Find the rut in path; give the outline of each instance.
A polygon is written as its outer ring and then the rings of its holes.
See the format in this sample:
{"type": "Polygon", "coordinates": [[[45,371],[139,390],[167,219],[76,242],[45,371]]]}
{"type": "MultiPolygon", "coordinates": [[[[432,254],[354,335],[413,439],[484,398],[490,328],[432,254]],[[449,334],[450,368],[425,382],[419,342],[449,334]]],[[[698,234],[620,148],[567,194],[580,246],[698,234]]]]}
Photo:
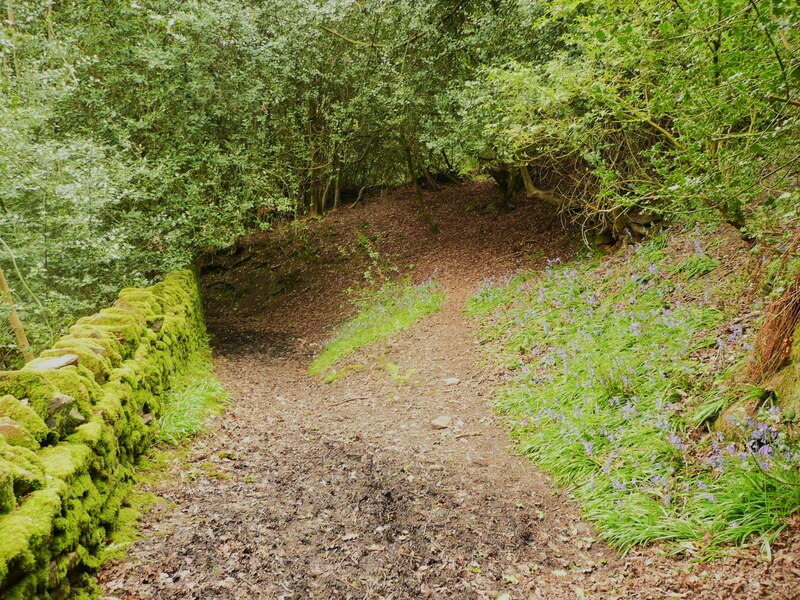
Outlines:
{"type": "Polygon", "coordinates": [[[570,254],[576,246],[544,206],[524,203],[516,213],[493,218],[464,211],[475,198],[492,193],[484,183],[467,188],[453,188],[428,200],[443,232],[434,237],[417,221],[410,192],[397,192],[392,200],[343,211],[326,221],[336,232],[328,248],[293,272],[274,301],[264,301],[269,274],[224,272],[207,280],[208,322],[214,336],[216,372],[232,394],[232,405],[152,489],[163,500],[143,521],[143,540],[134,545],[126,561],[108,566],[99,577],[106,594],[120,598],[494,598],[505,592],[512,598],[717,597],[724,588],[733,597],[759,597],[764,583],[778,576],[745,558],[720,564],[705,577],[684,572],[687,564],[667,559],[651,549],[623,558],[599,541],[574,504],[524,459],[510,452],[507,432],[489,408],[492,391],[501,383],[501,374],[486,368],[487,359],[462,311],[466,298],[483,277],[512,272],[523,261],[541,265],[546,258],[570,254]],[[377,344],[352,359],[360,368],[331,385],[307,376],[307,365],[332,327],[346,316],[345,289],[362,276],[336,262],[336,250],[367,223],[398,264],[415,264],[417,278],[437,274],[449,297],[444,309],[384,344],[377,344]],[[450,418],[450,427],[436,430],[430,421],[443,415],[450,418]],[[220,281],[237,294],[215,296],[220,281]]]}

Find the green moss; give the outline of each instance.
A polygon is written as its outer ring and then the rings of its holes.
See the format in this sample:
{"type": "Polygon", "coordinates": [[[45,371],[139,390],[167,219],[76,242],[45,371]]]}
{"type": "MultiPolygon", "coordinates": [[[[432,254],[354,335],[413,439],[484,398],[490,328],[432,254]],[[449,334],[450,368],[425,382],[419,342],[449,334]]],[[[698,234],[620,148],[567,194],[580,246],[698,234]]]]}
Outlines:
{"type": "Polygon", "coordinates": [[[3,598],[6,600],[28,600],[37,597],[37,591],[40,587],[40,577],[32,575],[23,579],[23,580],[4,592],[3,598]]]}
{"type": "Polygon", "coordinates": [[[12,396],[8,395],[0,397],[0,417],[6,417],[10,418],[24,426],[37,442],[41,443],[48,435],[49,429],[39,415],[31,408],[12,396]]]}
{"type": "Polygon", "coordinates": [[[53,349],[43,352],[40,356],[44,358],[57,357],[66,354],[74,354],[79,357],[78,364],[88,369],[92,374],[97,382],[102,384],[107,378],[108,374],[113,367],[110,358],[106,356],[106,351],[105,347],[89,339],[81,339],[69,336],[65,336],[56,342],[53,349]]]}
{"type": "Polygon", "coordinates": [[[69,482],[75,477],[76,473],[82,473],[87,472],[89,460],[92,452],[88,446],[74,443],[63,442],[55,446],[42,449],[38,454],[46,473],[51,476],[69,482]]]}
{"type": "Polygon", "coordinates": [[[32,492],[41,489],[45,486],[45,475],[42,462],[32,450],[19,446],[13,446],[0,439],[0,470],[11,478],[15,498],[19,499],[32,492]]]}
{"type": "Polygon", "coordinates": [[[152,291],[128,288],[121,291],[118,300],[113,304],[116,308],[136,311],[143,316],[145,324],[149,327],[153,326],[162,318],[164,310],[159,298],[152,291]]]}
{"type": "MultiPolygon", "coordinates": [[[[31,408],[47,423],[50,416],[50,402],[56,394],[65,394],[76,399],[75,408],[85,415],[91,413],[92,404],[101,397],[101,388],[87,370],[71,366],[52,371],[36,371],[23,369],[18,371],[0,372],[0,393],[27,400],[31,408]]],[[[57,419],[50,427],[57,435],[61,432],[61,419],[57,419]]]]}
{"type": "Polygon", "coordinates": [[[0,459],[5,459],[16,463],[27,469],[39,471],[43,471],[43,464],[36,453],[28,449],[17,446],[11,446],[0,438],[0,459]]]}
{"type": "Polygon", "coordinates": [[[35,574],[42,570],[43,564],[49,567],[50,555],[48,547],[53,519],[61,511],[61,496],[59,486],[53,486],[32,493],[16,511],[0,517],[0,531],[4,532],[0,539],[0,590],[4,590],[7,584],[25,579],[25,574],[35,574]]]}
{"type": "Polygon", "coordinates": [[[158,417],[162,404],[161,395],[172,386],[176,373],[184,371],[194,357],[208,348],[195,276],[186,271],[168,276],[164,282],[146,290],[123,290],[113,307],[81,320],[43,356],[57,356],[67,352],[79,355],[79,365],[51,371],[36,371],[29,368],[0,374],[0,394],[10,394],[0,399],[0,416],[20,422],[35,443],[46,444],[37,453],[20,446],[13,446],[0,439],[0,583],[0,598],[78,597],[82,592],[70,588],[80,573],[99,568],[108,536],[115,540],[111,547],[123,547],[131,537],[142,503],[134,497],[123,505],[131,489],[133,465],[151,446],[156,435],[155,420],[142,418],[146,412],[158,417]],[[52,415],[64,395],[75,398],[52,415]],[[81,424],[72,409],[77,409],[87,421],[81,424]]]}
{"type": "Polygon", "coordinates": [[[13,446],[19,446],[33,450],[37,450],[40,447],[38,442],[24,426],[16,421],[8,417],[0,417],[0,438],[4,439],[9,444],[13,446]]]}
{"type": "Polygon", "coordinates": [[[67,440],[77,443],[83,443],[92,448],[94,448],[101,438],[104,423],[101,415],[94,415],[90,421],[76,428],[74,434],[67,440]]]}
{"type": "Polygon", "coordinates": [[[26,399],[29,404],[42,419],[46,419],[48,413],[47,408],[51,399],[58,391],[57,387],[51,383],[50,378],[43,373],[24,371],[0,372],[0,393],[13,396],[20,399],[26,399]]]}
{"type": "Polygon", "coordinates": [[[13,475],[7,465],[0,464],[0,514],[4,514],[14,509],[17,503],[14,491],[14,480],[13,475]]]}
{"type": "Polygon", "coordinates": [[[102,556],[103,560],[122,559],[126,554],[128,547],[136,541],[141,538],[139,523],[144,513],[157,503],[159,499],[155,494],[139,491],[134,491],[126,497],[123,505],[119,510],[113,531],[110,537],[110,543],[103,550],[102,556]]]}
{"type": "Polygon", "coordinates": [[[120,342],[120,356],[125,359],[134,351],[140,342],[146,328],[146,320],[142,314],[137,312],[120,308],[104,309],[99,313],[81,319],[76,323],[82,331],[91,330],[113,335],[120,342]]]}
{"type": "Polygon", "coordinates": [[[89,325],[84,323],[73,325],[69,330],[69,334],[59,339],[54,345],[54,347],[61,347],[62,343],[66,347],[75,343],[80,344],[88,344],[102,348],[106,357],[111,361],[112,368],[118,366],[122,360],[123,347],[119,339],[115,336],[113,332],[103,328],[89,325]]]}

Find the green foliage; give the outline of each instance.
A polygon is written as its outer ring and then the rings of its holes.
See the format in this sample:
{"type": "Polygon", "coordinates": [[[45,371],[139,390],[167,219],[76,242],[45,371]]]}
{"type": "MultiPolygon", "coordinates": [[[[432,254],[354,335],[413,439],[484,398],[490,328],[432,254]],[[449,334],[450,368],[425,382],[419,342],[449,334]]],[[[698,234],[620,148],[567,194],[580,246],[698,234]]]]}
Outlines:
{"type": "Polygon", "coordinates": [[[357,350],[379,340],[384,339],[411,326],[422,317],[441,310],[445,297],[437,282],[428,281],[418,285],[386,283],[374,294],[360,303],[358,314],[338,328],[334,336],[325,345],[322,352],[312,363],[309,368],[309,374],[316,375],[336,376],[334,365],[357,350]]]}
{"type": "Polygon", "coordinates": [[[698,254],[688,259],[675,267],[675,272],[684,274],[688,280],[696,277],[704,275],[711,272],[719,266],[719,262],[703,254],[698,254]]]}
{"type": "Polygon", "coordinates": [[[197,355],[187,367],[185,372],[177,378],[172,387],[165,395],[162,407],[162,412],[158,420],[158,440],[176,446],[188,438],[204,431],[206,422],[209,416],[218,412],[227,398],[227,393],[212,371],[210,357],[197,355]]]}
{"type": "MultiPolygon", "coordinates": [[[[724,543],[743,543],[760,534],[767,543],[797,509],[800,498],[800,447],[777,407],[765,406],[759,418],[736,424],[738,443],[706,431],[705,426],[731,399],[761,394],[760,390],[738,390],[733,381],[750,345],[734,326],[727,341],[718,336],[727,315],[713,307],[732,282],[714,280],[710,269],[680,269],[667,261],[662,240],[657,240],[615,261],[549,267],[543,278],[527,273],[503,282],[488,282],[469,300],[468,311],[481,320],[484,336],[498,344],[516,375],[497,399],[499,410],[509,415],[520,449],[572,490],[605,538],[625,551],[637,544],[658,541],[682,543],[682,549],[710,557],[724,543]],[[729,367],[721,372],[702,350],[710,345],[730,353],[729,367]],[[709,295],[704,299],[682,302],[680,294],[692,290],[689,279],[701,280],[709,295]]],[[[704,264],[711,260],[694,244],[704,264]]]]}
{"type": "Polygon", "coordinates": [[[796,36],[800,10],[793,0],[735,0],[680,3],[614,1],[589,3],[562,0],[548,3],[529,29],[517,29],[518,36],[542,33],[551,44],[560,43],[545,59],[522,61],[512,53],[502,62],[482,63],[473,79],[451,85],[450,135],[434,142],[462,148],[467,159],[479,156],[511,166],[531,165],[537,186],[552,190],[582,222],[603,228],[613,225],[627,208],[644,207],[690,219],[712,220],[722,216],[755,237],[782,236],[790,224],[797,222],[798,98],[800,87],[800,39],[796,36]]]}
{"type": "MultiPolygon", "coordinates": [[[[17,18],[0,31],[0,238],[0,265],[7,273],[36,350],[47,346],[73,319],[106,303],[121,286],[146,284],[167,270],[190,265],[199,254],[226,246],[248,230],[269,228],[274,219],[301,213],[322,213],[336,200],[353,199],[363,190],[442,172],[472,175],[483,169],[529,167],[535,186],[547,190],[586,228],[611,229],[617,237],[641,231],[623,219],[627,210],[642,209],[701,222],[727,219],[767,245],[780,249],[798,219],[797,165],[800,74],[797,3],[792,0],[707,0],[691,3],[474,0],[332,2],[199,0],[77,1],[51,3],[11,0],[17,18]]],[[[0,360],[10,366],[21,362],[9,332],[0,329],[0,360]]]]}
{"type": "MultiPolygon", "coordinates": [[[[102,2],[70,0],[56,3],[11,0],[17,18],[0,29],[0,235],[6,245],[0,248],[0,266],[6,271],[35,350],[46,347],[74,319],[107,303],[121,286],[142,285],[170,269],[186,267],[202,252],[223,248],[252,228],[268,229],[273,219],[302,212],[322,212],[335,199],[368,187],[407,180],[406,155],[417,170],[443,159],[423,144],[422,136],[438,127],[435,90],[443,90],[449,80],[468,68],[471,58],[458,41],[461,27],[476,29],[483,3],[462,4],[371,1],[364,6],[347,2],[304,3],[291,0],[260,2],[147,0],[102,2]]],[[[1,328],[0,362],[17,367],[22,361],[9,332],[1,328]]]]}

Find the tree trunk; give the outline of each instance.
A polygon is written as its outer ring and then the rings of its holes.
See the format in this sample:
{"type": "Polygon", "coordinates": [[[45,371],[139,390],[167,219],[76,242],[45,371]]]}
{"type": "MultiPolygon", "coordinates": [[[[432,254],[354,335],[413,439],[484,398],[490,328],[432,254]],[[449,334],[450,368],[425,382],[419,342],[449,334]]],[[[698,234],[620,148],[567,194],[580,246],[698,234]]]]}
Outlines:
{"type": "Polygon", "coordinates": [[[369,187],[365,185],[361,187],[360,187],[356,200],[351,206],[352,207],[358,204],[361,200],[365,192],[368,188],[369,187]]]}
{"type": "Polygon", "coordinates": [[[420,168],[426,181],[430,188],[434,191],[440,191],[441,189],[436,183],[433,179],[428,170],[428,169],[421,165],[420,168]]]}
{"type": "Polygon", "coordinates": [[[491,167],[487,170],[497,184],[501,197],[501,209],[506,211],[514,209],[516,207],[513,201],[514,195],[518,185],[520,177],[520,170],[515,168],[509,168],[505,163],[501,163],[497,166],[491,167]]]}
{"type": "Polygon", "coordinates": [[[520,166],[520,172],[526,192],[526,196],[529,198],[536,196],[539,191],[534,185],[529,171],[527,165],[520,166]]]}
{"type": "Polygon", "coordinates": [[[341,204],[341,174],[337,172],[335,180],[334,203],[333,207],[335,210],[340,208],[341,204]]]}
{"type": "Polygon", "coordinates": [[[327,202],[333,179],[329,177],[327,179],[325,187],[319,201],[319,214],[322,215],[325,213],[327,202]]]}
{"type": "Polygon", "coordinates": [[[2,268],[0,268],[0,293],[4,302],[8,307],[10,312],[9,319],[17,340],[18,345],[26,362],[32,361],[34,357],[29,343],[24,331],[23,325],[18,316],[9,287],[2,268]]]}
{"type": "Polygon", "coordinates": [[[453,176],[456,174],[451,163],[450,162],[446,153],[444,150],[440,150],[443,157],[446,166],[450,175],[453,176]]]}
{"type": "Polygon", "coordinates": [[[541,200],[558,208],[563,204],[552,194],[536,187],[533,182],[527,165],[523,165],[520,169],[520,173],[526,192],[526,196],[529,198],[535,198],[541,200]]]}
{"type": "Polygon", "coordinates": [[[48,34],[48,38],[51,42],[55,41],[55,34],[52,17],[53,7],[53,0],[48,0],[47,3],[46,15],[46,19],[48,34]]]}
{"type": "Polygon", "coordinates": [[[433,233],[436,234],[439,232],[439,228],[433,219],[428,210],[424,200],[424,197],[417,181],[417,178],[414,169],[414,163],[411,151],[407,146],[406,151],[406,159],[409,176],[413,185],[419,209],[422,217],[428,225],[433,233]]]}

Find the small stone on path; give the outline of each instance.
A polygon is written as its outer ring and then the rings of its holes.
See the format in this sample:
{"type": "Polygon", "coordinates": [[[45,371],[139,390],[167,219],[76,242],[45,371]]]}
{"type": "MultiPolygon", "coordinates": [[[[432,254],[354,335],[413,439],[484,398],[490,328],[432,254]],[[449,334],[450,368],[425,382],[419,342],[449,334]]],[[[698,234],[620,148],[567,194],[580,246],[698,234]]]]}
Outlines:
{"type": "Polygon", "coordinates": [[[445,429],[449,427],[451,423],[451,417],[447,416],[441,416],[431,421],[431,425],[436,429],[445,429]]]}
{"type": "Polygon", "coordinates": [[[460,379],[455,377],[450,377],[444,380],[444,384],[448,386],[458,385],[460,383],[460,379]]]}

